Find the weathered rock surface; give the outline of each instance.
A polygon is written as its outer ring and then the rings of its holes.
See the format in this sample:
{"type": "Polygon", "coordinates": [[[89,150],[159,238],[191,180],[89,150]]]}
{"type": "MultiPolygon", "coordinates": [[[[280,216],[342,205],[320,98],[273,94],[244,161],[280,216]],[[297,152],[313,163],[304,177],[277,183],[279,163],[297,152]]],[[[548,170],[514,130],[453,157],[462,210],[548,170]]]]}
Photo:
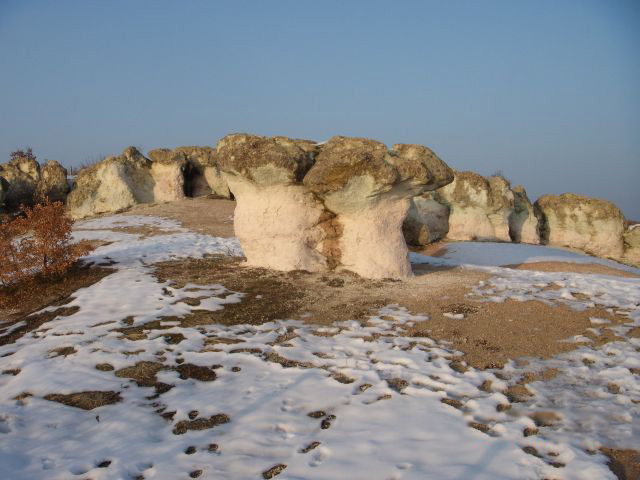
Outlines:
{"type": "Polygon", "coordinates": [[[517,186],[511,189],[514,197],[514,210],[509,217],[509,230],[512,241],[525,243],[536,244],[540,243],[539,229],[538,227],[539,223],[532,204],[523,186],[517,186]]]}
{"type": "Polygon", "coordinates": [[[69,191],[69,184],[67,178],[67,170],[58,162],[54,160],[49,160],[40,168],[40,177],[37,188],[37,195],[42,198],[46,197],[51,201],[55,201],[64,202],[69,191]]]}
{"type": "Polygon", "coordinates": [[[561,246],[579,249],[597,256],[619,259],[623,257],[624,249],[623,234],[625,230],[624,217],[621,211],[612,203],[604,200],[568,193],[560,195],[545,195],[536,200],[535,207],[541,220],[540,230],[542,242],[554,246],[561,246]]]}
{"type": "Polygon", "coordinates": [[[408,244],[422,246],[444,238],[456,241],[493,241],[539,243],[538,222],[534,209],[523,187],[519,186],[511,189],[509,182],[501,176],[493,176],[486,178],[472,172],[456,172],[454,181],[443,187],[414,198],[403,227],[408,244]]]}
{"type": "Polygon", "coordinates": [[[624,255],[623,260],[626,262],[640,267],[640,223],[629,227],[623,236],[624,244],[624,255]]]}
{"type": "Polygon", "coordinates": [[[108,157],[96,164],[83,170],[77,175],[75,185],[67,198],[67,203],[72,217],[77,219],[96,214],[120,211],[131,207],[139,203],[150,203],[154,201],[154,190],[155,182],[151,173],[152,162],[141,154],[135,147],[127,147],[120,156],[108,157]]]}
{"type": "Polygon", "coordinates": [[[8,183],[8,187],[5,196],[5,202],[7,206],[16,208],[22,204],[32,204],[38,189],[38,184],[40,180],[40,166],[34,158],[27,156],[17,156],[5,164],[0,164],[0,176],[4,177],[8,183]]]}
{"type": "Polygon", "coordinates": [[[514,195],[510,188],[509,182],[502,177],[496,176],[485,178],[478,174],[471,172],[456,172],[453,182],[437,191],[438,200],[450,209],[448,239],[455,240],[511,241],[509,230],[509,218],[515,210],[514,195]]]}
{"type": "Polygon", "coordinates": [[[234,217],[234,229],[250,265],[283,270],[297,270],[320,271],[328,269],[326,258],[321,253],[325,236],[321,224],[325,219],[323,205],[300,182],[312,164],[311,155],[288,139],[262,137],[244,134],[228,135],[220,140],[216,148],[220,167],[237,202],[234,217]]]}
{"type": "Polygon", "coordinates": [[[167,149],[162,148],[149,151],[148,155],[151,160],[150,173],[154,183],[153,188],[153,201],[158,202],[166,202],[185,198],[184,185],[184,177],[183,172],[187,163],[186,156],[182,153],[167,149]]]}
{"type": "Polygon", "coordinates": [[[428,192],[422,195],[414,197],[411,201],[409,211],[403,225],[403,232],[406,240],[409,245],[418,246],[424,246],[442,239],[447,235],[449,228],[449,207],[439,202],[435,192],[428,192]]]}
{"type": "Polygon", "coordinates": [[[226,198],[230,198],[230,192],[226,181],[223,177],[217,159],[216,150],[211,147],[204,147],[187,146],[175,148],[175,152],[184,154],[187,161],[184,172],[185,184],[185,194],[191,197],[195,197],[212,194],[218,195],[226,198]]]}
{"type": "Polygon", "coordinates": [[[217,146],[219,164],[237,201],[234,226],[249,264],[281,270],[305,269],[311,271],[346,269],[370,278],[403,278],[411,275],[407,248],[402,233],[402,224],[409,208],[409,199],[417,194],[446,184],[452,177],[452,171],[426,147],[415,145],[396,145],[389,151],[384,144],[368,139],[335,136],[322,145],[306,140],[295,140],[284,137],[271,138],[237,133],[223,138],[217,146]]]}

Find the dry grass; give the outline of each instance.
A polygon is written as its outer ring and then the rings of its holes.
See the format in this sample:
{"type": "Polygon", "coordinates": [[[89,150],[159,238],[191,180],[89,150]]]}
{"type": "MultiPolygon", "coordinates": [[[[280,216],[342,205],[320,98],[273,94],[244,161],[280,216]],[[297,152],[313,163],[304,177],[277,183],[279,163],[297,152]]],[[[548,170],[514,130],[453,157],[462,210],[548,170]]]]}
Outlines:
{"type": "Polygon", "coordinates": [[[46,394],[43,398],[47,400],[57,402],[69,406],[86,410],[91,410],[102,406],[120,402],[122,399],[119,393],[111,391],[86,391],[84,392],[80,392],[68,394],[46,394]]]}

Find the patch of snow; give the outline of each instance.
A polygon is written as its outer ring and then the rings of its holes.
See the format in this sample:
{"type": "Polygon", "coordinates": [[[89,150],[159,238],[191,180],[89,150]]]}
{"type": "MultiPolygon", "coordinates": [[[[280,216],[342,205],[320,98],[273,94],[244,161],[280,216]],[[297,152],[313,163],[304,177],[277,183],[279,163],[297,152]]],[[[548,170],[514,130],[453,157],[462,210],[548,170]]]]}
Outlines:
{"type": "Polygon", "coordinates": [[[445,252],[441,257],[430,257],[415,253],[410,253],[410,262],[416,264],[425,263],[429,264],[447,266],[471,265],[478,266],[494,266],[515,265],[525,263],[548,262],[563,262],[587,264],[596,264],[633,273],[640,274],[640,269],[621,264],[614,261],[591,256],[562,249],[545,246],[513,243],[477,242],[454,242],[444,244],[445,252]]]}

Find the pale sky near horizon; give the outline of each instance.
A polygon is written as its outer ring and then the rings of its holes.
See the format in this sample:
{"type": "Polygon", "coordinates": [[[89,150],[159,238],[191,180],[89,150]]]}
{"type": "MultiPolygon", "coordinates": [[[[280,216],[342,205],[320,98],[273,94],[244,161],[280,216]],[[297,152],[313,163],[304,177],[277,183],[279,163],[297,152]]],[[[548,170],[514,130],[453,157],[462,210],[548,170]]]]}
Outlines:
{"type": "Polygon", "coordinates": [[[541,194],[571,192],[608,199],[617,204],[629,218],[640,221],[640,0],[331,1],[59,0],[0,0],[0,162],[7,161],[11,151],[31,145],[39,159],[56,159],[69,166],[121,151],[130,144],[148,149],[184,145],[213,145],[225,134],[238,131],[324,140],[336,134],[374,138],[387,143],[420,143],[430,147],[453,168],[489,175],[499,170],[515,184],[524,184],[533,200],[541,194]]]}

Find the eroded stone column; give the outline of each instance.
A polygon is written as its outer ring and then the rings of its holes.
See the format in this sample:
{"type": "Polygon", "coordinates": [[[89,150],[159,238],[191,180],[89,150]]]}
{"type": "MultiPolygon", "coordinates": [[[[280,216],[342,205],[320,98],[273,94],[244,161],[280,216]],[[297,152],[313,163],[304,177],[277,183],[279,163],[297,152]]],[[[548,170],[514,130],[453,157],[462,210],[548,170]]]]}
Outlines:
{"type": "Polygon", "coordinates": [[[426,147],[414,145],[397,145],[389,151],[384,144],[368,139],[335,137],[320,146],[310,141],[293,140],[283,137],[269,138],[242,134],[227,136],[218,143],[217,152],[221,168],[237,201],[234,226],[249,264],[281,270],[305,269],[310,271],[349,270],[368,278],[405,278],[412,275],[407,248],[402,232],[402,224],[407,214],[411,197],[426,190],[438,188],[453,179],[452,171],[426,147]]]}

